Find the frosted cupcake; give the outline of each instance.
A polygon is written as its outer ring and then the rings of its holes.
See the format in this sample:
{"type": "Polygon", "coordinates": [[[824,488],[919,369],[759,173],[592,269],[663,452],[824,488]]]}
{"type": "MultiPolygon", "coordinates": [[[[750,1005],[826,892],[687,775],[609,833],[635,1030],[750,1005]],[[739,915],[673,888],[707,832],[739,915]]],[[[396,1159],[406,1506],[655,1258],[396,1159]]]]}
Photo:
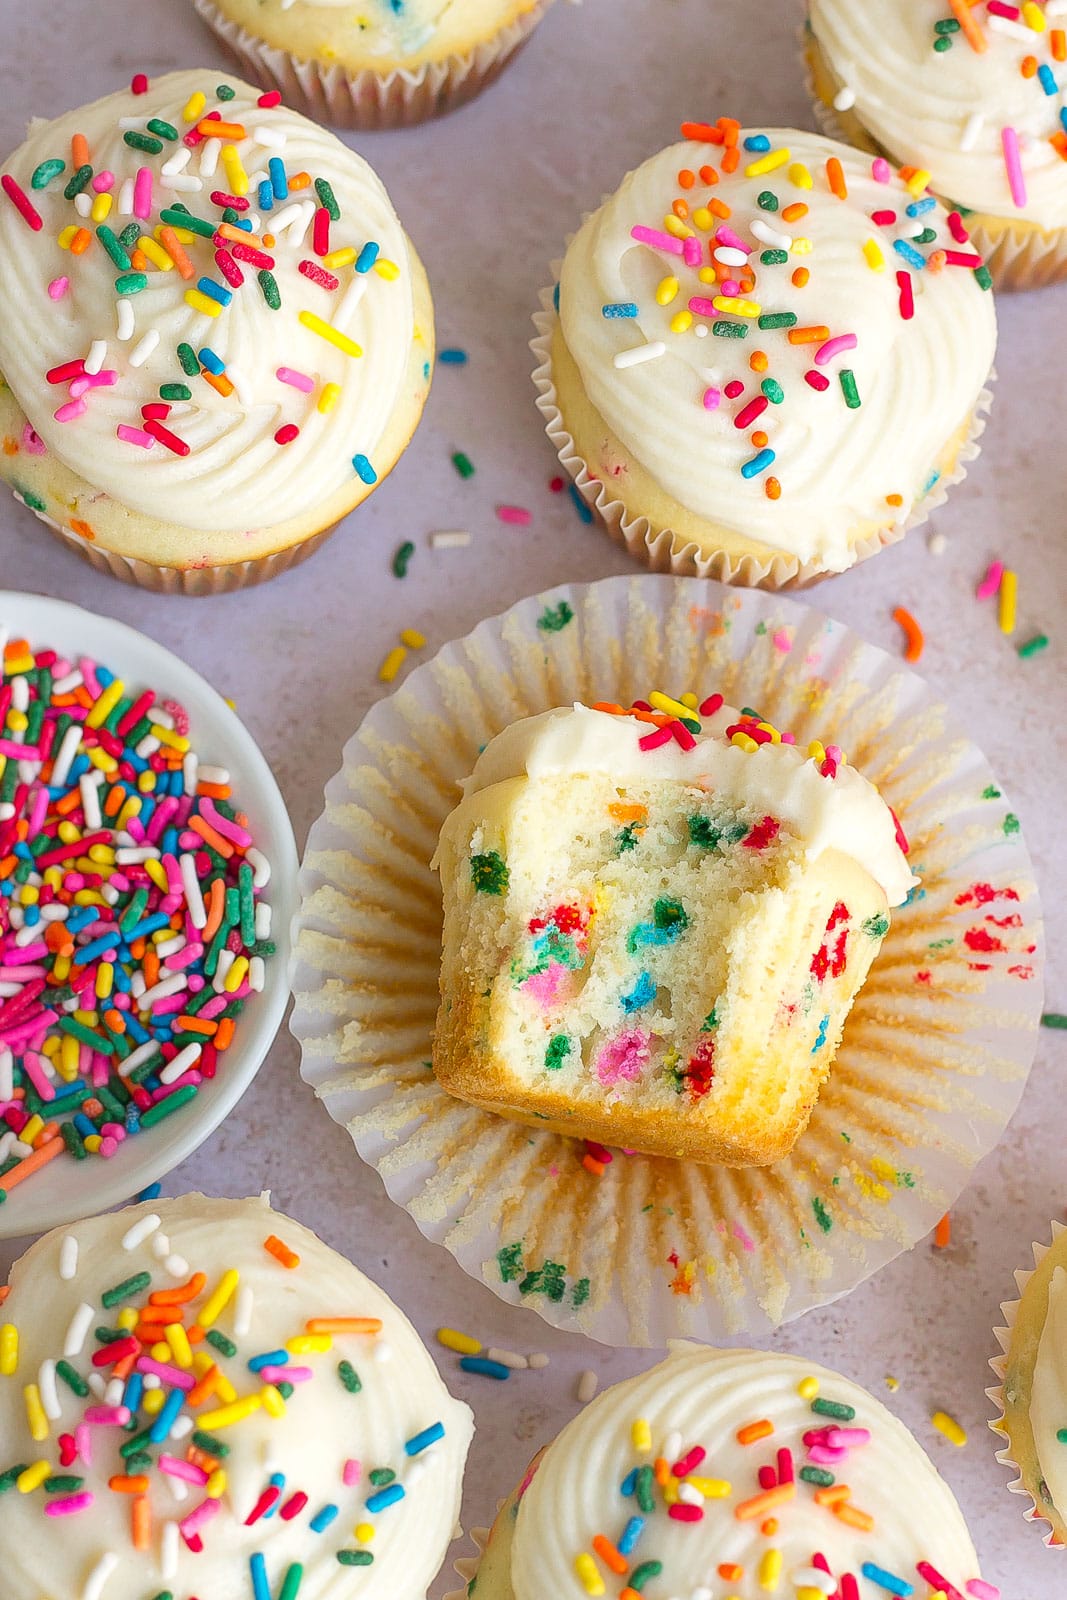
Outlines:
{"type": "Polygon", "coordinates": [[[537,1600],[547,1592],[564,1595],[734,1596],[779,1593],[808,1600],[931,1593],[996,1600],[998,1590],[981,1580],[974,1545],[953,1494],[907,1429],[863,1389],[830,1371],[779,1353],[675,1345],[666,1362],[599,1395],[552,1442],[499,1512],[470,1591],[477,1600],[537,1600]]]}
{"type": "Polygon", "coordinates": [[[16,1264],[0,1319],[0,1488],[8,1491],[3,1506],[5,1600],[38,1600],[44,1592],[87,1600],[140,1600],[163,1593],[346,1600],[422,1600],[453,1536],[472,1425],[469,1409],[451,1399],[412,1326],[381,1290],[310,1232],[258,1200],[209,1200],[193,1195],[131,1208],[46,1235],[16,1264]]]}
{"type": "Polygon", "coordinates": [[[552,0],[368,0],[362,7],[336,0],[192,0],[198,12],[234,52],[248,73],[268,87],[281,90],[289,103],[337,125],[364,129],[415,124],[467,102],[494,80],[533,32],[552,0]]]}
{"type": "Polygon", "coordinates": [[[998,287],[1022,289],[1052,282],[1067,275],[1067,124],[1062,117],[1062,91],[1067,84],[1067,15],[1055,0],[1045,4],[951,3],[947,0],[869,0],[860,7],[848,0],[810,0],[806,54],[821,115],[852,141],[922,171],[932,190],[961,213],[952,230],[962,247],[985,255],[998,287]]]}
{"type": "Polygon", "coordinates": [[[365,162],[331,135],[248,86],[201,69],[141,84],[34,128],[0,175],[0,286],[19,314],[0,318],[0,474],[47,524],[97,565],[148,587],[196,593],[236,588],[272,576],[304,558],[392,469],[412,436],[428,392],[433,356],[432,304],[424,273],[379,180],[365,162]]]}
{"type": "Polygon", "coordinates": [[[989,275],[975,251],[953,239],[944,208],[924,190],[924,182],[817,135],[785,130],[746,130],[722,118],[716,125],[682,123],[683,140],[634,170],[574,236],[563,259],[556,304],[538,320],[538,402],[561,459],[614,537],[654,568],[777,587],[841,571],[899,537],[937,503],[973,452],[997,338],[989,275]]]}
{"type": "Polygon", "coordinates": [[[917,882],[907,865],[902,834],[889,807],[834,746],[801,751],[759,716],[724,705],[720,694],[692,708],[656,694],[627,713],[617,706],[560,708],[515,723],[488,743],[441,833],[438,856],[445,906],[444,949],[433,1067],[443,1088],[476,1105],[559,1132],[649,1153],[736,1166],[768,1165],[785,1157],[804,1130],[833,1061],[846,1017],[890,926],[890,912],[917,882]]]}

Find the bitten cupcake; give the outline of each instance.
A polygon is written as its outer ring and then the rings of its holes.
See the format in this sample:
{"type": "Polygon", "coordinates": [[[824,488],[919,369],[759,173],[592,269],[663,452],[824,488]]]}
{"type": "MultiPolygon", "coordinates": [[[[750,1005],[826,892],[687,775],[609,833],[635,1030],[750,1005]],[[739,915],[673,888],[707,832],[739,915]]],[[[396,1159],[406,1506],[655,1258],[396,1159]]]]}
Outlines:
{"type": "Polygon", "coordinates": [[[516,722],[488,744],[442,830],[438,854],[445,905],[444,950],[433,1066],[443,1088],[476,1105],[553,1130],[640,1151],[735,1166],[767,1165],[786,1156],[806,1126],[831,1066],[849,1010],[889,928],[889,912],[915,885],[896,818],[875,789],[834,746],[803,751],[756,714],[736,711],[715,694],[696,708],[656,694],[627,712],[617,705],[563,708],[516,722]]]}
{"type": "Polygon", "coordinates": [[[1039,286],[1067,276],[1067,122],[1061,109],[1067,81],[1067,9],[1057,0],[1006,5],[997,0],[881,0],[810,0],[806,52],[817,108],[828,124],[856,143],[921,171],[931,190],[959,211],[952,230],[962,249],[974,248],[985,256],[998,288],[1019,289],[1039,286]]]}
{"type": "Polygon", "coordinates": [[[422,1600],[453,1536],[472,1421],[467,1407],[451,1399],[412,1326],[382,1291],[311,1232],[271,1209],[266,1198],[232,1201],[192,1196],[144,1204],[46,1235],[16,1264],[0,1318],[0,1488],[4,1497],[4,1599],[137,1600],[161,1594],[331,1600],[422,1600]]]}
{"type": "Polygon", "coordinates": [[[954,239],[943,206],[925,191],[926,174],[895,173],[887,163],[807,132],[744,129],[727,118],[713,124],[682,123],[683,140],[638,167],[582,226],[565,251],[555,304],[537,319],[539,405],[561,459],[612,535],[653,568],[775,587],[810,581],[874,553],[925,516],[974,453],[995,349],[996,325],[988,273],[975,249],[954,239]]]}
{"type": "Polygon", "coordinates": [[[411,438],[428,392],[433,354],[432,304],[422,268],[379,179],[359,156],[269,95],[200,69],[147,81],[34,128],[0,174],[0,287],[18,314],[0,318],[0,474],[39,517],[98,566],[147,587],[196,593],[232,589],[270,577],[309,555],[391,470],[411,438]]]}
{"type": "Polygon", "coordinates": [[[282,92],[289,103],[336,125],[363,129],[412,125],[457,107],[476,96],[497,77],[538,25],[552,0],[370,0],[358,7],[345,0],[192,0],[198,12],[230,48],[253,78],[282,92]]]}
{"type": "Polygon", "coordinates": [[[1034,1269],[1015,1273],[1020,1299],[1002,1306],[1009,1326],[994,1330],[1004,1353],[991,1363],[1002,1384],[988,1393],[997,1403],[1000,1414],[993,1427],[1008,1442],[997,1458],[1018,1472],[1011,1488],[1032,1500],[1025,1517],[1049,1524],[1045,1542],[1058,1547],[1067,1544],[1067,1228],[1053,1222],[1051,1246],[1033,1245],[1034,1269]]]}
{"type": "Polygon", "coordinates": [[[544,1594],[633,1597],[699,1596],[725,1600],[772,1593],[808,1600],[936,1594],[971,1600],[997,1600],[998,1590],[981,1579],[973,1542],[951,1491],[905,1426],[860,1387],[821,1367],[778,1353],[681,1345],[651,1371],[607,1389],[562,1430],[500,1510],[469,1592],[477,1600],[539,1600],[544,1594]]]}

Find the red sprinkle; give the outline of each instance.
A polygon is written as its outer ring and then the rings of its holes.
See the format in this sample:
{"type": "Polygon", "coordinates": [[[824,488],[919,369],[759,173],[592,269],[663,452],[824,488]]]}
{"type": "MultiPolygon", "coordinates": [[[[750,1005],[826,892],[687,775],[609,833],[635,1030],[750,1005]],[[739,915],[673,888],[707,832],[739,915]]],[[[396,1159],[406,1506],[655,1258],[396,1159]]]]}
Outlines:
{"type": "Polygon", "coordinates": [[[307,1503],[308,1497],[304,1491],[296,1491],[280,1509],[279,1514],[283,1520],[290,1520],[296,1516],[307,1503]]]}
{"type": "Polygon", "coordinates": [[[722,694],[714,694],[701,702],[698,708],[700,717],[709,717],[717,713],[725,703],[722,694]]]}
{"type": "Polygon", "coordinates": [[[240,211],[248,211],[250,202],[246,198],[233,195],[219,190],[211,192],[210,199],[217,206],[224,208],[228,207],[240,211]]]}
{"type": "Polygon", "coordinates": [[[268,109],[276,106],[281,103],[282,96],[280,90],[273,90],[265,93],[257,99],[257,106],[261,108],[268,109]]]}
{"type": "Polygon", "coordinates": [[[697,1468],[705,1458],[706,1452],[701,1446],[695,1446],[683,1457],[676,1461],[672,1468],[673,1475],[679,1479],[683,1479],[697,1468]]]}
{"type": "Polygon", "coordinates": [[[285,445],[298,437],[300,431],[298,426],[292,423],[288,423],[279,428],[274,437],[275,442],[280,445],[285,445]]]}
{"type": "Polygon", "coordinates": [[[245,1521],[245,1526],[250,1526],[266,1513],[275,1503],[279,1499],[281,1491],[275,1484],[267,1487],[259,1497],[245,1521]]]}
{"type": "Polygon", "coordinates": [[[953,210],[948,217],[948,226],[954,240],[961,244],[969,241],[970,236],[963,222],[959,212],[953,210]]]}
{"type": "Polygon", "coordinates": [[[977,253],[968,254],[956,251],[945,251],[944,254],[946,263],[951,265],[968,267],[975,270],[983,264],[983,258],[977,253]]]}
{"type": "Polygon", "coordinates": [[[704,1514],[703,1509],[699,1506],[680,1502],[672,1505],[668,1509],[669,1516],[675,1520],[686,1522],[697,1522],[703,1519],[704,1514]]]}
{"type": "Polygon", "coordinates": [[[333,274],[327,271],[317,263],[305,258],[298,263],[298,271],[304,276],[323,288],[329,290],[336,290],[339,285],[339,279],[333,274]]]}
{"type": "Polygon", "coordinates": [[[872,221],[881,226],[888,226],[894,224],[897,219],[897,212],[890,210],[880,210],[872,213],[872,221]]]}
{"type": "Polygon", "coordinates": [[[51,384],[61,384],[69,381],[84,374],[84,360],[80,358],[53,368],[46,373],[46,381],[51,384]]]}
{"type": "Polygon", "coordinates": [[[761,394],[755,397],[738,412],[734,419],[735,428],[742,430],[746,428],[753,422],[768,408],[769,402],[767,397],[761,394]]]}
{"type": "Polygon", "coordinates": [[[313,248],[316,255],[323,256],[328,253],[330,246],[329,236],[330,226],[330,215],[326,207],[320,207],[315,211],[313,226],[313,248]]]}
{"type": "Polygon", "coordinates": [[[563,477],[558,476],[551,479],[549,483],[549,487],[552,492],[557,494],[563,491],[565,484],[563,477]]]}
{"type": "Polygon", "coordinates": [[[143,95],[148,92],[149,84],[149,80],[146,74],[142,73],[135,73],[131,81],[131,92],[135,95],[143,95]]]}
{"type": "Polygon", "coordinates": [[[804,374],[805,380],[811,388],[819,392],[824,392],[829,386],[829,379],[823,374],[814,369],[810,369],[804,374]]]}
{"type": "MultiPolygon", "coordinates": [[[[275,258],[249,245],[236,241],[229,245],[231,255],[256,267],[269,270],[275,266],[275,258]]],[[[216,235],[215,242],[221,246],[223,242],[222,235],[216,235]]]]}
{"type": "Polygon", "coordinates": [[[724,386],[724,393],[728,399],[737,399],[744,391],[744,383],[738,380],[732,380],[724,386]]]}
{"type": "Polygon", "coordinates": [[[157,420],[151,419],[145,419],[144,430],[159,442],[178,456],[185,457],[191,453],[189,444],[174,434],[157,420]]]}
{"type": "Polygon", "coordinates": [[[225,279],[234,287],[240,287],[244,282],[244,275],[240,268],[227,249],[221,247],[215,251],[214,258],[215,262],[225,279]]]}
{"type": "Polygon", "coordinates": [[[898,287],[900,292],[899,299],[900,316],[905,320],[911,320],[914,315],[914,294],[912,277],[908,271],[898,271],[896,275],[898,287]]]}
{"type": "Polygon", "coordinates": [[[43,226],[43,220],[25,193],[10,174],[4,174],[0,181],[0,185],[30,228],[34,231],[40,231],[43,226]]]}

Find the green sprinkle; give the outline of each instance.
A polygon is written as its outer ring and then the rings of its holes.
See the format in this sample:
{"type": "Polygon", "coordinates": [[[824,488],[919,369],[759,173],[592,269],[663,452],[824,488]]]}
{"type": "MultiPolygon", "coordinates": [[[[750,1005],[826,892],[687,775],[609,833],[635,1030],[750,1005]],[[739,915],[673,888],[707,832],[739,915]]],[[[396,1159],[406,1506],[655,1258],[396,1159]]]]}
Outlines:
{"type": "Polygon", "coordinates": [[[521,1240],[500,1248],[496,1258],[502,1281],[506,1283],[512,1282],[523,1274],[523,1245],[521,1240]]]}
{"type": "Polygon", "coordinates": [[[374,1558],[371,1552],[364,1550],[352,1550],[342,1549],[337,1552],[337,1559],[340,1564],[347,1566],[368,1566],[373,1562],[374,1558]]]}
{"type": "Polygon", "coordinates": [[[940,35],[948,35],[960,31],[960,22],[955,18],[947,18],[936,21],[934,25],[936,33],[940,35]]]}
{"type": "Polygon", "coordinates": [[[257,278],[264,298],[268,306],[275,310],[281,307],[281,297],[277,282],[272,273],[266,269],[262,269],[257,272],[257,278]]]}
{"type": "Polygon", "coordinates": [[[841,387],[846,404],[851,409],[857,409],[862,405],[853,371],[846,368],[841,371],[839,376],[841,387]]]}
{"type": "Polygon", "coordinates": [[[655,1503],[652,1489],[653,1479],[653,1468],[648,1465],[643,1465],[638,1470],[635,1481],[634,1491],[639,1509],[647,1515],[655,1510],[655,1503]]]}
{"type": "Polygon", "coordinates": [[[90,1392],[89,1386],[73,1366],[63,1358],[56,1362],[56,1373],[80,1399],[88,1396],[90,1392]]]}
{"type": "Polygon", "coordinates": [[[196,1096],[199,1087],[194,1084],[187,1084],[145,1110],[140,1114],[140,1125],[142,1129],[152,1126],[168,1117],[196,1096]]]}
{"type": "Polygon", "coordinates": [[[545,1068],[549,1071],[559,1070],[571,1052],[572,1046],[570,1038],[564,1034],[557,1034],[551,1038],[545,1053],[545,1068]]]}
{"type": "Polygon", "coordinates": [[[507,889],[509,882],[509,871],[501,855],[494,850],[472,856],[470,863],[471,880],[476,892],[499,895],[507,889]]]}
{"type": "Polygon", "coordinates": [[[216,231],[216,224],[194,216],[185,210],[174,207],[170,207],[160,210],[161,221],[176,227],[182,227],[203,237],[212,238],[216,231]]]}
{"type": "Polygon", "coordinates": [[[720,320],[712,324],[712,332],[714,336],[722,338],[743,339],[747,337],[748,329],[747,325],[742,323],[724,321],[720,320]]]}
{"type": "Polygon", "coordinates": [[[219,1330],[211,1329],[206,1334],[207,1341],[225,1356],[232,1357],[237,1354],[237,1345],[219,1330]]]}
{"type": "Polygon", "coordinates": [[[1041,1025],[1048,1028],[1056,1029],[1067,1030],[1067,1014],[1051,1012],[1045,1012],[1041,1018],[1041,1025]]]}
{"type": "Polygon", "coordinates": [[[189,401],[192,397],[192,391],[187,385],[179,383],[168,383],[160,386],[159,393],[161,399],[169,401],[189,401]]]}
{"type": "Polygon", "coordinates": [[[340,209],[330,182],[322,178],[316,178],[314,186],[321,205],[326,209],[331,220],[336,221],[340,219],[340,209]]]}
{"type": "Polygon", "coordinates": [[[913,243],[917,245],[927,245],[931,244],[936,240],[937,236],[936,230],[927,227],[919,235],[915,236],[913,243]]]}
{"type": "Polygon", "coordinates": [[[154,1467],[155,1463],[151,1454],[145,1451],[137,1450],[126,1458],[126,1469],[131,1473],[149,1470],[154,1467]]]}
{"type": "Polygon", "coordinates": [[[402,579],[406,577],[408,564],[415,551],[415,547],[412,541],[406,541],[397,548],[392,561],[392,570],[395,577],[402,579]]]}
{"type": "Polygon", "coordinates": [[[1021,825],[1018,816],[1010,812],[1005,815],[1002,826],[1003,832],[1007,836],[1013,835],[1019,833],[1021,825]]]}
{"type": "Polygon", "coordinates": [[[223,1459],[229,1455],[231,1447],[213,1435],[202,1430],[194,1430],[191,1436],[192,1443],[210,1455],[223,1459]]]}
{"type": "Polygon", "coordinates": [[[112,1047],[110,1043],[105,1037],[84,1025],[72,1017],[63,1016],[56,1025],[58,1030],[69,1033],[80,1041],[99,1052],[109,1056],[112,1052],[112,1047]]]}
{"type": "Polygon", "coordinates": [[[761,314],[758,320],[758,327],[762,330],[789,328],[795,326],[798,320],[797,315],[789,312],[761,314]]]}
{"type": "Polygon", "coordinates": [[[867,918],[862,925],[862,931],[869,937],[873,939],[882,939],[888,931],[890,925],[888,916],[882,913],[877,913],[867,918]]]}
{"type": "Polygon", "coordinates": [[[85,164],[77,169],[70,178],[64,190],[64,199],[73,200],[75,196],[84,190],[93,176],[93,169],[91,165],[85,164]]]}
{"type": "Polygon", "coordinates": [[[577,1279],[573,1286],[571,1296],[572,1307],[579,1308],[584,1305],[589,1299],[591,1285],[588,1277],[577,1279]]]}
{"type": "Polygon", "coordinates": [[[1047,648],[1049,641],[1047,635],[1040,633],[1018,647],[1017,653],[1022,659],[1027,659],[1047,648]]]}
{"type": "Polygon", "coordinates": [[[374,1469],[369,1473],[369,1479],[372,1484],[376,1486],[385,1486],[394,1481],[396,1477],[396,1473],[392,1469],[384,1468],[374,1469]]]}
{"type": "Polygon", "coordinates": [[[295,1391],[295,1387],[292,1383],[285,1381],[279,1381],[276,1386],[283,1399],[288,1400],[295,1391]]]}
{"type": "Polygon", "coordinates": [[[1061,1443],[1067,1443],[1067,1428],[1057,1430],[1057,1441],[1061,1443]]]}
{"type": "Polygon", "coordinates": [[[216,86],[215,94],[218,99],[225,102],[233,100],[236,95],[236,90],[228,84],[223,83],[216,86]]]}
{"type": "Polygon", "coordinates": [[[121,231],[118,237],[123,246],[128,250],[135,246],[141,235],[140,225],[135,221],[126,225],[121,231]]]}
{"type": "Polygon", "coordinates": [[[127,1299],[149,1287],[151,1283],[151,1274],[146,1271],[142,1271],[119,1283],[101,1294],[101,1304],[107,1309],[111,1309],[123,1300],[127,1299]]]}
{"type": "Polygon", "coordinates": [[[180,342],[177,347],[177,357],[186,376],[198,376],[200,372],[200,365],[194,349],[186,342],[180,342]]]}
{"type": "Polygon", "coordinates": [[[65,170],[65,162],[57,158],[51,158],[40,163],[34,171],[31,178],[31,189],[36,190],[44,189],[52,180],[65,170]]]}
{"type": "Polygon", "coordinates": [[[337,1370],[340,1379],[347,1391],[353,1394],[358,1394],[362,1388],[362,1384],[357,1372],[350,1362],[343,1359],[338,1365],[337,1370]]]}
{"type": "Polygon", "coordinates": [[[936,53],[943,53],[952,48],[952,38],[946,35],[940,35],[933,41],[933,48],[936,53]]]}
{"type": "Polygon", "coordinates": [[[773,213],[779,211],[779,201],[777,196],[772,191],[766,190],[760,193],[757,197],[757,203],[760,208],[766,211],[773,213]]]}
{"type": "Polygon", "coordinates": [[[781,385],[774,378],[765,378],[761,384],[761,391],[772,404],[781,404],[784,399],[784,391],[781,385]]]}
{"type": "Polygon", "coordinates": [[[834,1474],[821,1468],[810,1466],[800,1468],[798,1475],[801,1481],[807,1482],[822,1487],[828,1487],[833,1485],[836,1480],[834,1474]]]}
{"type": "Polygon", "coordinates": [[[131,296],[141,292],[147,287],[148,281],[147,274],[142,272],[125,272],[115,279],[114,287],[117,294],[121,296],[131,296]]]}
{"type": "Polygon", "coordinates": [[[173,1591],[161,1591],[154,1596],[151,1600],[174,1600],[173,1591]]]}
{"type": "Polygon", "coordinates": [[[160,118],[152,118],[146,123],[147,131],[167,141],[176,141],[178,137],[178,130],[171,124],[160,118]]]}
{"type": "Polygon", "coordinates": [[[831,1214],[820,1197],[816,1196],[812,1201],[812,1208],[818,1224],[822,1232],[828,1233],[832,1230],[833,1222],[831,1214]]]}
{"type": "Polygon", "coordinates": [[[628,1586],[640,1593],[645,1583],[660,1574],[663,1569],[663,1563],[657,1560],[650,1560],[639,1565],[630,1575],[628,1581],[628,1586]]]}
{"type": "MultiPolygon", "coordinates": [[[[46,508],[45,500],[28,489],[18,489],[17,491],[23,502],[32,510],[43,512],[46,508]]],[[[8,763],[7,772],[12,774],[11,780],[12,784],[17,783],[17,767],[15,763],[8,763]]],[[[10,796],[4,795],[3,799],[10,800],[10,796]]]]}
{"type": "Polygon", "coordinates": [[[724,845],[730,846],[741,841],[748,831],[747,825],[741,822],[723,825],[716,824],[709,818],[696,814],[689,817],[687,821],[690,842],[702,849],[714,849],[724,845]]]}
{"type": "Polygon", "coordinates": [[[98,1342],[103,1345],[114,1343],[126,1337],[125,1333],[121,1330],[105,1326],[99,1326],[94,1331],[94,1336],[98,1342]]]}
{"type": "Polygon", "coordinates": [[[992,289],[993,285],[993,279],[991,271],[985,264],[975,270],[974,275],[975,280],[983,290],[988,291],[992,289]]]}
{"type": "Polygon", "coordinates": [[[562,601],[555,607],[547,607],[538,620],[537,627],[539,631],[550,633],[558,633],[572,621],[574,614],[572,609],[566,601],[562,601]]]}
{"type": "Polygon", "coordinates": [[[125,143],[132,148],[149,154],[158,154],[164,149],[162,140],[136,130],[127,129],[124,133],[123,138],[125,143]]]}
{"type": "Polygon", "coordinates": [[[68,1153],[77,1161],[85,1160],[88,1155],[81,1134],[71,1121],[67,1121],[61,1124],[60,1133],[68,1153]]]}
{"type": "Polygon", "coordinates": [[[476,472],[473,464],[465,453],[456,451],[452,454],[451,459],[456,470],[463,479],[468,479],[476,472]]]}
{"type": "Polygon", "coordinates": [[[26,1470],[26,1464],[17,1464],[0,1474],[0,1495],[14,1487],[18,1477],[26,1470]]]}
{"type": "Polygon", "coordinates": [[[818,1415],[829,1417],[841,1421],[850,1422],[854,1420],[856,1413],[854,1408],[846,1404],[819,1397],[811,1402],[811,1411],[818,1415]]]}
{"type": "Polygon", "coordinates": [[[789,258],[788,252],[780,249],[768,249],[761,252],[760,258],[761,264],[770,265],[779,265],[786,264],[789,258]]]}
{"type": "Polygon", "coordinates": [[[122,1444],[119,1448],[119,1454],[127,1463],[136,1455],[141,1452],[144,1446],[150,1442],[151,1427],[143,1430],[122,1444]]]}
{"type": "Polygon", "coordinates": [[[288,1568],[277,1600],[295,1600],[301,1585],[304,1569],[302,1563],[293,1563],[288,1568]]]}
{"type": "Polygon", "coordinates": [[[620,855],[636,848],[639,836],[643,829],[643,825],[636,821],[628,824],[616,835],[615,842],[616,855],[620,855]]]}
{"type": "Polygon", "coordinates": [[[42,1486],[46,1493],[75,1493],[83,1487],[85,1481],[83,1477],[71,1475],[52,1475],[44,1480],[42,1486]]]}

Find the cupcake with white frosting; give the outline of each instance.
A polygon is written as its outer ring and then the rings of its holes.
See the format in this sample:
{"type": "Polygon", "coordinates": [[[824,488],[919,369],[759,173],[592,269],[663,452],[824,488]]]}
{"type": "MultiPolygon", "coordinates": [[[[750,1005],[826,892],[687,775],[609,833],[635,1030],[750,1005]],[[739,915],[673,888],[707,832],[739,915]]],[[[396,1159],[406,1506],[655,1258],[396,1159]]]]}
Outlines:
{"type": "Polygon", "coordinates": [[[811,1599],[938,1593],[976,1600],[996,1600],[999,1591],[981,1579],[973,1541],[951,1492],[909,1430],[864,1390],[835,1373],[780,1353],[675,1345],[665,1363],[605,1391],[562,1430],[501,1509],[469,1590],[475,1600],[537,1600],[546,1593],[595,1597],[610,1595],[744,1597],[773,1592],[811,1599]]]}
{"type": "Polygon", "coordinates": [[[271,1209],[266,1198],[232,1201],[189,1196],[141,1205],[47,1234],[16,1264],[0,1318],[0,1454],[5,1600],[37,1600],[44,1594],[89,1600],[140,1600],[163,1593],[340,1600],[423,1600],[453,1537],[472,1422],[468,1409],[451,1398],[413,1327],[382,1290],[305,1228],[271,1209]]]}
{"type": "Polygon", "coordinates": [[[97,565],[148,587],[197,593],[235,588],[273,576],[309,554],[389,474],[412,436],[430,386],[434,316],[426,276],[379,179],[365,161],[330,134],[256,90],[213,71],[178,72],[35,126],[0,173],[0,285],[20,314],[0,318],[0,474],[39,517],[97,565]]]}
{"type": "Polygon", "coordinates": [[[931,189],[959,213],[955,232],[961,244],[984,255],[999,288],[1018,289],[1040,286],[1067,276],[1067,124],[1062,117],[1063,92],[1067,86],[1067,3],[1056,0],[1007,5],[983,0],[954,5],[942,0],[810,0],[805,50],[817,110],[828,126],[858,144],[925,173],[931,189]]]}
{"type": "Polygon", "coordinates": [[[641,165],[583,225],[567,247],[556,293],[537,320],[538,402],[562,461],[611,534],[653,568],[779,588],[844,570],[925,518],[974,454],[997,338],[989,275],[975,249],[954,239],[945,210],[917,175],[900,175],[885,162],[808,132],[750,129],[724,118],[714,124],[682,123],[683,140],[641,165]]]}
{"type": "Polygon", "coordinates": [[[193,0],[195,7],[255,80],[282,91],[289,103],[338,126],[366,129],[412,125],[449,111],[475,97],[500,74],[537,27],[552,0],[365,0],[361,6],[346,0],[193,0]]]}

